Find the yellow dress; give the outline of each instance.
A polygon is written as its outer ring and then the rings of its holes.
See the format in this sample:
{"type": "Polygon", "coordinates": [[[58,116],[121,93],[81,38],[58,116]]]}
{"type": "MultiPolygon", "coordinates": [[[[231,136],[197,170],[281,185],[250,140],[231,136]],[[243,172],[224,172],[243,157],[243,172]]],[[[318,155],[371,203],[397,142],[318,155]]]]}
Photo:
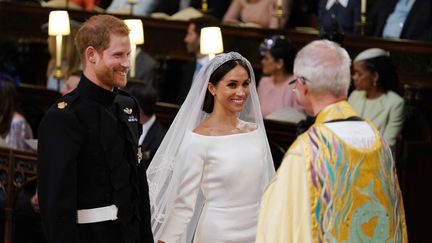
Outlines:
{"type": "Polygon", "coordinates": [[[374,144],[368,148],[356,148],[346,143],[325,126],[325,122],[338,119],[344,119],[357,115],[347,102],[343,101],[328,106],[319,113],[314,125],[297,138],[286,154],[281,165],[263,197],[260,213],[256,243],[293,243],[328,242],[408,242],[402,198],[398,183],[393,159],[390,150],[380,136],[377,130],[372,126],[376,137],[374,144]]]}

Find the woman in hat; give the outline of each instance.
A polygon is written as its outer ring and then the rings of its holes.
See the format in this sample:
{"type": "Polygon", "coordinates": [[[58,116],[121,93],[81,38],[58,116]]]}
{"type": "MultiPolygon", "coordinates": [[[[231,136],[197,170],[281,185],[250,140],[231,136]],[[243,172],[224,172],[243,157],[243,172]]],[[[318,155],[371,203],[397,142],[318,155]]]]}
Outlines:
{"type": "Polygon", "coordinates": [[[353,61],[353,70],[354,72],[352,77],[355,89],[350,95],[348,100],[360,117],[366,118],[374,123],[394,152],[395,150],[397,138],[402,128],[404,120],[404,100],[398,93],[399,79],[394,66],[389,56],[389,53],[384,50],[376,48],[371,48],[360,53],[353,61]]]}

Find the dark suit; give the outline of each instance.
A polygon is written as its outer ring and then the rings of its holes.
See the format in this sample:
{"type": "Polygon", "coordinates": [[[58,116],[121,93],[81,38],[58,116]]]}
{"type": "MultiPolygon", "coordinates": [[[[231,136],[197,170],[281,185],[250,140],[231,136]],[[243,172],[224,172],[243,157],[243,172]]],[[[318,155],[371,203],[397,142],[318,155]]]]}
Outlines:
{"type": "MultiPolygon", "coordinates": [[[[432,40],[432,0],[416,0],[411,9],[404,24],[400,37],[400,38],[404,39],[425,40],[432,40]]],[[[368,21],[370,24],[371,30],[369,31],[372,35],[382,37],[383,31],[386,24],[388,18],[394,10],[398,1],[399,0],[379,0],[375,5],[373,9],[369,12],[368,17],[368,21]]]]}
{"type": "Polygon", "coordinates": [[[360,0],[349,0],[346,8],[339,4],[334,4],[328,11],[326,8],[327,0],[321,0],[319,3],[319,9],[318,16],[319,28],[323,30],[331,30],[333,21],[337,21],[344,32],[344,33],[351,34],[355,33],[357,31],[356,27],[356,23],[360,23],[360,17],[361,13],[360,6],[360,0]]]}
{"type": "Polygon", "coordinates": [[[48,241],[54,243],[99,242],[120,243],[153,242],[150,226],[150,214],[148,194],[148,187],[146,183],[145,173],[138,173],[144,165],[138,165],[137,155],[140,130],[138,122],[138,115],[139,109],[136,101],[125,92],[120,90],[110,91],[101,88],[93,83],[83,76],[76,90],[62,98],[50,108],[40,124],[39,133],[38,160],[38,190],[42,222],[48,241]],[[77,210],[108,206],[113,204],[118,207],[117,220],[83,224],[77,224],[77,210]]]}
{"type": "Polygon", "coordinates": [[[159,147],[166,133],[166,129],[159,121],[155,120],[155,121],[149,129],[141,145],[141,150],[143,154],[143,162],[145,162],[147,169],[154,155],[159,147]]]}

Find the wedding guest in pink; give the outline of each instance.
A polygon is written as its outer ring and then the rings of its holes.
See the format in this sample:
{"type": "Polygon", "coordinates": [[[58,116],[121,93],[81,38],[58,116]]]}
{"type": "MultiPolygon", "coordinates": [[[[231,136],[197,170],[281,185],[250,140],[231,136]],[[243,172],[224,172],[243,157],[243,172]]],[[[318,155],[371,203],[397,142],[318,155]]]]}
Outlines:
{"type": "Polygon", "coordinates": [[[293,74],[293,62],[296,54],[296,50],[292,45],[288,39],[283,36],[271,36],[263,41],[260,46],[260,53],[262,57],[261,61],[263,76],[259,82],[258,91],[262,113],[264,118],[268,118],[268,116],[275,112],[281,112],[287,108],[291,108],[300,113],[304,114],[303,107],[298,102],[290,84],[290,81],[294,79],[293,74]]]}
{"type": "Polygon", "coordinates": [[[241,27],[241,22],[248,23],[252,23],[258,26],[265,28],[274,28],[272,29],[280,28],[285,26],[290,13],[291,6],[292,0],[284,0],[280,1],[274,0],[232,0],[231,4],[223,18],[223,22],[227,24],[240,23],[241,27]],[[279,2],[282,6],[284,17],[281,24],[276,16],[278,6],[279,2]]]}

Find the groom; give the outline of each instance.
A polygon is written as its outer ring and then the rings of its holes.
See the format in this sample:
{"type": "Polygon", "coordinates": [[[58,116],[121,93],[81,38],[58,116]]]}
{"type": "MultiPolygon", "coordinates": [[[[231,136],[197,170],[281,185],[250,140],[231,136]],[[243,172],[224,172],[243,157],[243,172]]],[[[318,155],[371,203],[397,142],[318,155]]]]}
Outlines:
{"type": "Polygon", "coordinates": [[[129,67],[129,57],[130,49],[129,30],[122,20],[104,14],[92,17],[83,24],[76,35],[75,43],[83,64],[83,74],[77,88],[72,92],[62,97],[49,110],[41,122],[39,129],[38,168],[38,189],[41,217],[45,233],[49,243],[153,243],[150,222],[150,213],[147,181],[145,171],[145,163],[140,163],[141,154],[138,150],[138,139],[140,134],[139,117],[139,108],[136,101],[127,93],[117,88],[126,86],[126,77],[129,67]]]}

